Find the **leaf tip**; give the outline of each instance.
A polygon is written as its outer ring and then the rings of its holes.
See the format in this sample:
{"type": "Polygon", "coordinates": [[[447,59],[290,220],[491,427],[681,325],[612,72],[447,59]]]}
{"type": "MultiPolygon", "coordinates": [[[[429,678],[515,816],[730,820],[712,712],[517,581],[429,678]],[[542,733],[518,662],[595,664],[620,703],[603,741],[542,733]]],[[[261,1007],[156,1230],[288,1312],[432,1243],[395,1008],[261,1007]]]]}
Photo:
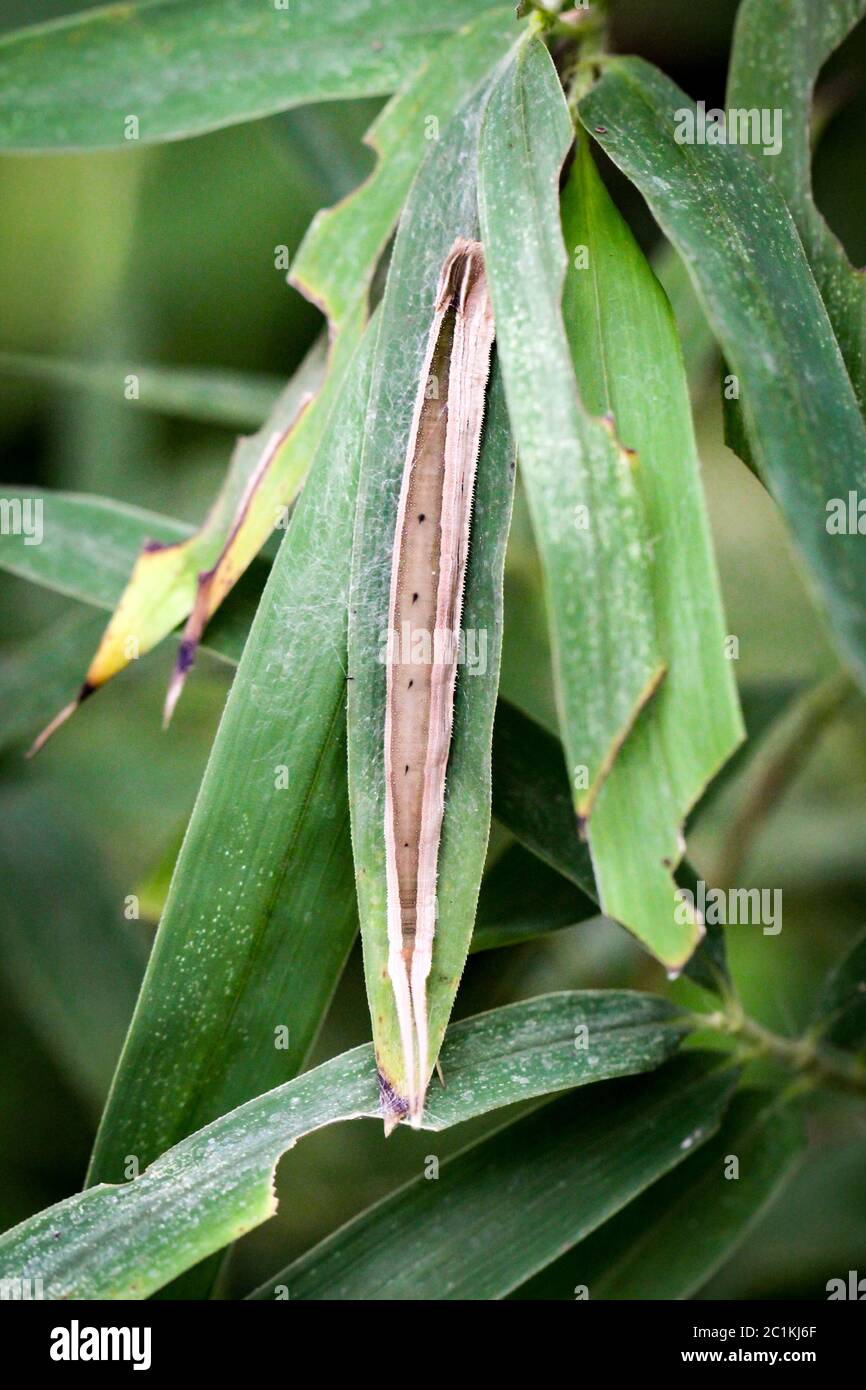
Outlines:
{"type": "Polygon", "coordinates": [[[163,711],[163,730],[167,729],[171,721],[176,705],[181,694],[188,674],[194,663],[199,638],[185,635],[180,644],[166,695],[163,711]]]}
{"type": "Polygon", "coordinates": [[[383,1118],[385,1137],[388,1137],[409,1112],[410,1108],[409,1101],[398,1092],[381,1071],[377,1069],[377,1077],[379,1089],[380,1109],[383,1118]]]}
{"type": "Polygon", "coordinates": [[[59,728],[68,721],[78,708],[97,688],[86,681],[76,698],[71,701],[61,709],[35,739],[25,755],[28,760],[34,757],[45,745],[59,728]]]}

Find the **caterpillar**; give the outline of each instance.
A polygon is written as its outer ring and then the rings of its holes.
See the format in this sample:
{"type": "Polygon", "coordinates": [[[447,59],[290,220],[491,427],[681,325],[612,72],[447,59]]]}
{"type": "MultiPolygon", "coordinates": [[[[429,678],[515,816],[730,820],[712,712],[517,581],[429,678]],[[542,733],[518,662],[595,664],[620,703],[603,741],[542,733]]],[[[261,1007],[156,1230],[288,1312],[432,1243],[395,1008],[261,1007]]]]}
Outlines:
{"type": "Polygon", "coordinates": [[[408,1095],[399,1099],[397,1110],[407,1114],[413,1127],[420,1127],[431,1063],[428,1053],[427,980],[430,972],[437,914],[437,866],[445,797],[445,779],[452,734],[458,650],[474,488],[494,330],[481,244],[458,238],[444,260],[416,399],[401,484],[391,565],[384,742],[388,971],[394,994],[408,1095]]]}

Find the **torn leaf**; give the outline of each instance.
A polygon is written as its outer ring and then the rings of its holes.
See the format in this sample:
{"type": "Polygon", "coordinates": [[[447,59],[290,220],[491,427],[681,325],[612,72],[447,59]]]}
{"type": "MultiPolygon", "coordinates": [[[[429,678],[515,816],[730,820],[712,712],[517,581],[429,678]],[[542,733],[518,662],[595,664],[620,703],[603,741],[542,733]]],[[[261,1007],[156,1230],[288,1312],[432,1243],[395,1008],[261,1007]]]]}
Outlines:
{"type": "Polygon", "coordinates": [[[666,675],[654,699],[643,709],[600,791],[586,828],[603,912],[624,924],[670,968],[681,968],[699,938],[701,926],[673,878],[684,852],[682,827],[689,810],[744,737],[732,664],[725,655],[725,628],[693,430],[686,377],[672,311],[641,250],[604,187],[590,152],[588,135],[581,134],[561,203],[565,244],[586,248],[585,265],[572,259],[566,274],[563,310],[578,382],[587,409],[610,414],[625,445],[637,453],[635,476],[646,509],[652,556],[652,599],[666,675]]]}
{"type": "Polygon", "coordinates": [[[635,477],[636,459],[619,443],[611,418],[591,416],[580,398],[560,306],[566,259],[560,223],[558,193],[561,167],[572,143],[573,129],[555,67],[544,45],[530,37],[501,71],[487,106],[480,141],[479,204],[484,247],[507,399],[544,577],[559,714],[576,811],[584,821],[637,716],[665,676],[651,599],[649,538],[642,498],[635,477]]]}

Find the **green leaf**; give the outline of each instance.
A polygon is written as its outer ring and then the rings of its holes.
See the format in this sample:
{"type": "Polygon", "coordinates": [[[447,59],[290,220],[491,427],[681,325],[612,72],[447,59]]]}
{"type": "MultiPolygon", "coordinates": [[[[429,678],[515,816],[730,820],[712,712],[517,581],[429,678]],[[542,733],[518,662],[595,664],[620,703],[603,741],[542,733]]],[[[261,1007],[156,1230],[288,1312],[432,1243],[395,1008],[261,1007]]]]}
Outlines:
{"type": "Polygon", "coordinates": [[[501,9],[444,46],[386,109],[381,118],[385,128],[379,163],[371,178],[334,210],[317,218],[307,234],[289,278],[310,300],[322,306],[328,315],[330,350],[316,381],[310,382],[311,371],[302,373],[309,388],[302,407],[291,419],[269,418],[256,441],[250,441],[251,465],[245,472],[246,486],[214,567],[196,575],[195,599],[178,656],[165,708],[169,717],[206,624],[272,532],[276,518],[293,502],[303,482],[310,461],[367,319],[369,294],[376,266],[391,234],[412,177],[422,157],[429,130],[427,110],[421,123],[418,107],[433,108],[432,120],[450,115],[509,41],[513,23],[506,30],[501,9]]]}
{"type": "Polygon", "coordinates": [[[17,1004],[23,1007],[59,1064],[98,1115],[104,1101],[143,974],[147,951],[139,923],[124,919],[122,895],[113,893],[95,845],[56,803],[47,807],[44,787],[3,785],[0,795],[0,856],[4,887],[0,909],[0,954],[3,971],[13,988],[17,1004]]]}
{"type": "MultiPolygon", "coordinates": [[[[641,706],[647,701],[664,673],[652,609],[645,517],[628,454],[615,437],[610,421],[589,417],[579,397],[560,305],[566,257],[561,234],[558,199],[560,167],[572,141],[572,126],[555,68],[543,44],[531,37],[501,72],[487,105],[480,144],[479,205],[501,366],[546,585],[560,721],[579,815],[585,817],[641,706]]],[[[694,943],[694,932],[680,931],[674,955],[685,959],[694,943]]]]}
{"type": "Polygon", "coordinates": [[[565,281],[563,311],[582,399],[592,413],[612,417],[619,439],[637,454],[633,472],[645,506],[652,546],[652,600],[666,675],[657,692],[640,714],[600,791],[588,822],[588,835],[602,911],[629,928],[667,964],[682,963],[674,871],[684,852],[683,824],[694,803],[744,736],[731,661],[724,656],[725,628],[699,469],[686,379],[672,311],[642,252],[602,184],[585,137],[581,136],[562,200],[563,236],[572,253],[565,281]]]}
{"type": "Polygon", "coordinates": [[[802,1119],[795,1111],[757,1093],[736,1095],[718,1133],[669,1175],[656,1183],[555,1266],[519,1292],[519,1298],[571,1299],[575,1285],[586,1285],[590,1300],[670,1300],[691,1298],[735,1250],[788,1182],[806,1147],[802,1119]]]}
{"type": "Polygon", "coordinates": [[[597,895],[588,845],[579,838],[562,743],[549,731],[504,699],[499,699],[497,706],[493,735],[493,815],[530,851],[592,898],[597,895]]]}
{"type": "Polygon", "coordinates": [[[131,406],[185,419],[240,429],[261,427],[285,384],[279,377],[209,368],[142,366],[119,362],[90,362],[11,352],[0,352],[0,374],[76,391],[87,391],[112,401],[128,401],[131,406]],[[135,394],[131,396],[126,392],[133,376],[135,380],[135,394]]]}
{"type": "Polygon", "coordinates": [[[323,437],[308,483],[266,586],[224,713],[180,855],[138,1006],[99,1133],[90,1181],[120,1178],[126,1155],[136,1155],[141,1168],[189,1132],[297,1071],[308,1052],[355,934],[345,775],[345,634],[349,560],[360,437],[366,413],[369,351],[363,346],[323,437]]]}
{"type": "MultiPolygon", "coordinates": [[[[384,1079],[401,1098],[409,1093],[392,985],[387,970],[388,943],[384,819],[384,723],[387,668],[380,656],[387,622],[391,559],[405,455],[441,267],[457,236],[472,236],[476,229],[475,151],[482,104],[477,94],[464,105],[433,147],[415,183],[401,221],[382,305],[361,471],[354,548],[349,640],[350,692],[348,710],[350,796],[354,853],[367,988],[378,1064],[384,1079]]],[[[427,989],[430,1067],[435,1062],[468,952],[489,833],[490,805],[490,747],[498,681],[502,620],[502,579],[513,488],[514,460],[502,390],[494,371],[477,473],[470,552],[461,622],[464,631],[486,635],[486,669],[462,668],[457,684],[437,878],[438,917],[427,989]]]]}
{"type": "Polygon", "coordinates": [[[483,878],[471,946],[472,953],[518,944],[546,933],[568,927],[598,915],[598,904],[558,873],[539,860],[520,844],[514,843],[507,848],[483,878]]]}
{"type": "Polygon", "coordinates": [[[866,431],[829,321],[789,212],[771,178],[758,178],[753,157],[735,145],[681,145],[676,142],[677,111],[691,110],[691,103],[675,85],[643,60],[617,58],[606,62],[601,80],[580,103],[581,118],[616,164],[637,184],[669,239],[683,257],[728,362],[738,379],[757,468],[786,517],[813,586],[844,652],[862,682],[866,679],[866,554],[858,534],[829,534],[827,502],[846,497],[852,486],[866,492],[866,431]]]}
{"type": "Polygon", "coordinates": [[[35,505],[41,504],[41,538],[38,544],[29,543],[25,528],[3,527],[0,531],[0,567],[10,573],[103,610],[113,608],[126,583],[131,562],[147,539],[168,544],[189,537],[192,528],[176,520],[110,499],[3,484],[2,496],[11,503],[20,502],[22,519],[35,518],[35,505]]]}
{"type": "Polygon", "coordinates": [[[826,1298],[828,1276],[846,1276],[849,1269],[861,1267],[866,1238],[866,1138],[838,1130],[829,1142],[812,1144],[793,1177],[784,1200],[772,1205],[750,1237],[702,1291],[703,1298],[725,1300],[731,1299],[826,1298]]]}
{"type": "MultiPolygon", "coordinates": [[[[494,814],[518,839],[567,878],[580,883],[588,899],[598,903],[586,845],[578,840],[569,811],[569,793],[561,748],[550,734],[500,698],[494,728],[494,814]],[[580,872],[575,876],[575,855],[580,855],[580,872]],[[553,807],[559,807],[559,814],[549,815],[553,807]]],[[[748,736],[712,783],[708,786],[689,817],[689,826],[709,812],[734,778],[762,754],[764,734],[781,718],[785,718],[788,704],[803,691],[796,679],[747,682],[739,692],[748,736]]],[[[724,932],[719,926],[710,925],[706,936],[684,972],[703,987],[715,993],[729,977],[725,961],[724,932]]],[[[689,864],[683,861],[676,873],[677,886],[696,893],[698,878],[689,864]]],[[[541,923],[539,932],[567,924],[553,912],[548,927],[541,923]]]]}
{"type": "Polygon", "coordinates": [[[791,211],[833,328],[862,412],[866,413],[866,281],[861,271],[852,267],[842,246],[815,205],[811,177],[812,150],[811,109],[814,86],[822,66],[866,12],[866,0],[824,0],[819,6],[804,0],[743,0],[738,11],[729,71],[727,97],[728,107],[781,110],[783,138],[780,152],[774,157],[757,156],[766,173],[773,177],[791,211]]]}
{"type": "Polygon", "coordinates": [[[421,0],[293,0],[285,9],[264,3],[251,12],[247,0],[140,0],[13,32],[0,41],[0,149],[35,150],[119,147],[182,138],[308,103],[386,94],[395,90],[451,32],[491,8],[502,8],[501,0],[441,0],[433,7],[421,0]]]}
{"type": "MultiPolygon", "coordinates": [[[[493,743],[493,809],[495,817],[527,848],[596,901],[598,897],[586,844],[579,839],[570,801],[570,792],[562,747],[552,734],[501,698],[497,705],[493,743]]],[[[702,987],[716,993],[728,978],[722,929],[712,925],[685,967],[685,973],[702,987]]],[[[677,884],[694,892],[697,876],[685,861],[677,870],[677,884]]]]}
{"type": "Polygon", "coordinates": [[[434,1182],[423,1175],[371,1209],[287,1267],[250,1297],[262,1300],[287,1295],[292,1300],[498,1300],[607,1219],[662,1174],[681,1163],[689,1145],[703,1143],[717,1128],[735,1078],[702,1057],[680,1058],[655,1075],[628,1082],[612,1082],[546,1106],[443,1164],[434,1182]]]}
{"type": "MultiPolygon", "coordinates": [[[[307,1133],[337,1121],[379,1115],[379,1100],[373,1048],[365,1044],[228,1113],[168,1151],[134,1181],[118,1186],[101,1186],[76,1195],[21,1224],[0,1239],[0,1277],[41,1275],[47,1299],[142,1299],[274,1214],[273,1174],[280,1156],[307,1133]]],[[[605,1060],[614,1067],[657,1065],[675,1045],[685,1026],[666,1002],[642,995],[561,993],[496,1010],[453,1026],[443,1049],[442,1064],[449,1083],[429,1095],[424,1127],[440,1130],[498,1108],[594,1080],[604,1066],[592,1068],[593,1052],[575,1048],[575,1028],[588,1019],[610,1019],[614,1036],[605,1039],[605,1060]],[[636,1045],[619,1060],[613,1018],[618,1016],[626,1044],[631,1035],[636,1045]]]]}
{"type": "Polygon", "coordinates": [[[854,944],[830,975],[822,991],[815,1013],[814,1028],[824,1040],[837,1047],[854,1051],[863,1051],[866,1047],[866,934],[863,934],[854,944]]]}
{"type": "Polygon", "coordinates": [[[292,264],[291,281],[326,313],[334,333],[352,321],[369,294],[377,263],[404,204],[413,179],[432,141],[439,138],[439,131],[519,36],[522,26],[515,25],[512,8],[493,10],[443,43],[411,80],[389,101],[364,137],[377,156],[377,167],[359,188],[332,208],[317,212],[292,264]]]}

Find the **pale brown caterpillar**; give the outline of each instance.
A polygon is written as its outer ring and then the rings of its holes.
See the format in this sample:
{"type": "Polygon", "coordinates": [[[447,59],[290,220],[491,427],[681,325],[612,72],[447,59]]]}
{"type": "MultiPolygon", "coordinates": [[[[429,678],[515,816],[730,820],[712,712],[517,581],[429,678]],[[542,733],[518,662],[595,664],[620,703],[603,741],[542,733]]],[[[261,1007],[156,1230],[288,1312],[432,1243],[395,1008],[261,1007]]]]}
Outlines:
{"type": "Polygon", "coordinates": [[[384,740],[388,958],[403,1051],[409,1120],[415,1128],[420,1125],[431,1064],[428,1054],[427,985],[436,926],[437,867],[445,794],[445,777],[451,741],[459,638],[474,487],[494,331],[481,244],[461,238],[454,243],[443,265],[414,409],[401,486],[392,559],[388,632],[390,636],[384,740]]]}

